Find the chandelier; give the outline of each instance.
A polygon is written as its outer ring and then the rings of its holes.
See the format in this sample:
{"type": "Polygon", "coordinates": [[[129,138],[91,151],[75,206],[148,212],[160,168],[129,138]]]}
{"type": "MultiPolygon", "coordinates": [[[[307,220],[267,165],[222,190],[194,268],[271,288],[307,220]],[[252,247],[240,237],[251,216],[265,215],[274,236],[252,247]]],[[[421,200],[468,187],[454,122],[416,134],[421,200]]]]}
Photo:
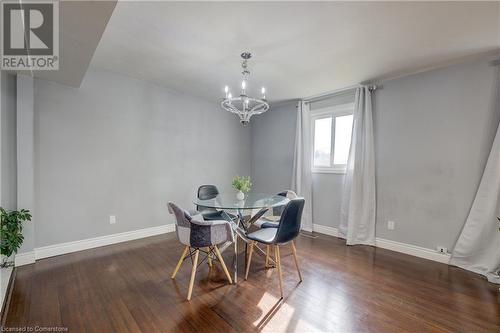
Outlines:
{"type": "Polygon", "coordinates": [[[242,60],[242,72],[243,78],[241,84],[241,91],[239,96],[232,96],[228,86],[225,86],[225,98],[222,99],[221,105],[223,109],[239,116],[241,124],[244,126],[248,125],[250,118],[254,115],[260,114],[265,112],[269,109],[269,105],[266,99],[266,92],[264,87],[261,88],[261,93],[262,95],[260,99],[251,97],[247,95],[247,85],[250,73],[248,66],[248,61],[252,56],[250,52],[244,52],[241,54],[242,60]]]}

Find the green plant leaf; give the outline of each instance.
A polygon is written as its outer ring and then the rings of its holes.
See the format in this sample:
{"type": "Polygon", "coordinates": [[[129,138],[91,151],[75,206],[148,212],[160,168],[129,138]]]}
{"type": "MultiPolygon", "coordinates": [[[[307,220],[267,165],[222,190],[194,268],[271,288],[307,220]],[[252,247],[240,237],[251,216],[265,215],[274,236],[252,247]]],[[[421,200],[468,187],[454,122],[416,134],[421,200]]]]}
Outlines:
{"type": "Polygon", "coordinates": [[[250,191],[252,186],[251,179],[248,175],[248,177],[245,177],[235,176],[232,181],[232,186],[237,190],[246,193],[250,191]]]}
{"type": "Polygon", "coordinates": [[[1,254],[8,257],[17,252],[17,251],[23,243],[24,237],[22,233],[22,223],[27,221],[31,221],[32,216],[29,210],[23,209],[16,211],[7,211],[2,207],[0,207],[0,218],[1,222],[0,227],[1,231],[0,244],[0,250],[1,254]]]}

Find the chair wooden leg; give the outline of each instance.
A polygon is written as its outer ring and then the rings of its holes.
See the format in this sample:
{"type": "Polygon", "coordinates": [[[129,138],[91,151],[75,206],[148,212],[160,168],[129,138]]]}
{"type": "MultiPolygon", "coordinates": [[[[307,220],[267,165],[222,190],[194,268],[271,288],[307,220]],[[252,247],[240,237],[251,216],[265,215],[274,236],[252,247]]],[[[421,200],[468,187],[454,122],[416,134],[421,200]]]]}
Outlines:
{"type": "Polygon", "coordinates": [[[228,270],[226,266],[222,256],[217,246],[215,245],[214,244],[214,248],[216,255],[220,262],[224,272],[230,283],[231,284],[232,284],[232,280],[228,270]]]}
{"type": "Polygon", "coordinates": [[[275,259],[278,270],[279,279],[280,291],[281,298],[283,298],[283,285],[282,272],[280,256],[279,247],[278,245],[275,245],[275,259]]]}
{"type": "Polygon", "coordinates": [[[244,265],[246,268],[248,261],[248,243],[245,242],[245,252],[244,250],[245,257],[245,261],[244,265]]]}
{"type": "Polygon", "coordinates": [[[211,251],[211,248],[209,247],[207,247],[207,253],[208,251],[207,258],[207,262],[209,267],[212,267],[211,251]]]}
{"type": "Polygon", "coordinates": [[[292,240],[291,244],[293,257],[295,262],[296,267],[299,277],[299,278],[302,283],[302,278],[301,273],[299,267],[297,256],[296,249],[294,242],[292,240]]]}
{"type": "Polygon", "coordinates": [[[250,245],[248,258],[246,267],[245,276],[245,280],[247,280],[250,266],[251,262],[252,255],[254,246],[254,242],[250,242],[250,245]]]}
{"type": "Polygon", "coordinates": [[[268,268],[269,266],[269,256],[270,246],[268,245],[266,245],[266,251],[265,264],[265,268],[268,268]]]}
{"type": "Polygon", "coordinates": [[[187,298],[188,302],[191,298],[192,292],[195,278],[197,266],[198,264],[199,250],[198,248],[195,252],[193,263],[190,280],[187,298]]]}
{"type": "Polygon", "coordinates": [[[174,279],[183,262],[186,255],[189,249],[189,246],[185,246],[185,247],[181,256],[179,260],[171,277],[173,279],[174,279]]]}

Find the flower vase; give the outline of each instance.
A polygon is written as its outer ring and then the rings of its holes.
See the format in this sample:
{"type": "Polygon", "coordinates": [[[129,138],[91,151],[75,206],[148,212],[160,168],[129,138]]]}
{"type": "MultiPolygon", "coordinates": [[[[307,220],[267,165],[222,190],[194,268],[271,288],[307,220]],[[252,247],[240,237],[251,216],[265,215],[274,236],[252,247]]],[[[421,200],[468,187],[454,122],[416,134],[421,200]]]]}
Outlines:
{"type": "Polygon", "coordinates": [[[237,199],[241,201],[244,200],[245,196],[245,195],[242,191],[238,191],[236,195],[237,199]]]}

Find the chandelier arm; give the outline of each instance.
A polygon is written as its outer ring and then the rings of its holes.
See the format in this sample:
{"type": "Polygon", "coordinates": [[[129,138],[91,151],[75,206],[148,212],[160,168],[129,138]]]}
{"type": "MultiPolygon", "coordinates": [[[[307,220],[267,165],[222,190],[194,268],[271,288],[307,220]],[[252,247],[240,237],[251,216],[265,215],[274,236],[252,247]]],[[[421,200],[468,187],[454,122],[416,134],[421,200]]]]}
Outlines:
{"type": "Polygon", "coordinates": [[[234,110],[229,108],[225,108],[225,110],[230,112],[231,113],[239,115],[241,113],[237,110],[234,110]]]}
{"type": "Polygon", "coordinates": [[[269,109],[269,105],[268,104],[264,102],[263,104],[261,101],[261,104],[258,104],[253,107],[250,111],[252,114],[260,114],[265,112],[269,109]]]}
{"type": "Polygon", "coordinates": [[[221,103],[222,108],[232,113],[239,114],[241,113],[241,111],[235,107],[235,106],[229,103],[231,101],[225,100],[221,103]]]}

